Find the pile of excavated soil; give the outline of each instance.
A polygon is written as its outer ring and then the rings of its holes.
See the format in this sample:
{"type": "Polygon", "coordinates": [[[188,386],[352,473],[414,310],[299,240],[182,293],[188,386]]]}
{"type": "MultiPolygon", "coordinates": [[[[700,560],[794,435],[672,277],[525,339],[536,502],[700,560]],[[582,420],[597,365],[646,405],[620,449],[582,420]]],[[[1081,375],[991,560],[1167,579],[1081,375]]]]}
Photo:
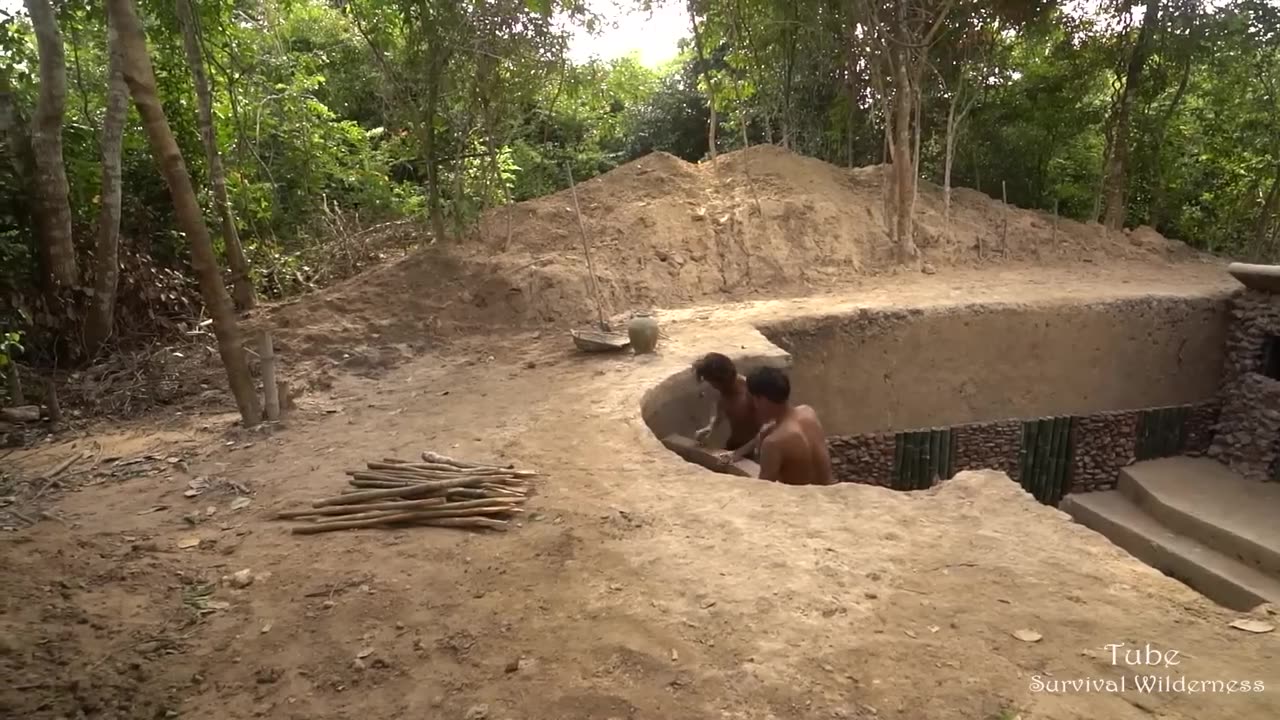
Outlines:
{"type": "MultiPolygon", "coordinates": [[[[576,191],[606,314],[612,316],[640,309],[771,296],[797,296],[850,283],[855,277],[896,269],[894,246],[886,225],[883,166],[846,170],[769,145],[721,156],[715,163],[691,164],[665,153],[655,153],[579,185],[576,191]]],[[[472,236],[426,249],[270,311],[283,349],[295,358],[326,359],[341,365],[380,366],[395,362],[406,348],[419,349],[431,338],[498,329],[577,326],[590,323],[596,315],[588,266],[569,190],[488,212],[472,236]]],[[[1100,227],[1010,207],[973,190],[955,189],[949,221],[944,214],[942,189],[922,181],[917,202],[917,239],[927,270],[984,263],[1025,262],[1051,264],[1113,260],[1169,260],[1191,257],[1191,250],[1145,227],[1133,233],[1108,233],[1100,227]]]]}

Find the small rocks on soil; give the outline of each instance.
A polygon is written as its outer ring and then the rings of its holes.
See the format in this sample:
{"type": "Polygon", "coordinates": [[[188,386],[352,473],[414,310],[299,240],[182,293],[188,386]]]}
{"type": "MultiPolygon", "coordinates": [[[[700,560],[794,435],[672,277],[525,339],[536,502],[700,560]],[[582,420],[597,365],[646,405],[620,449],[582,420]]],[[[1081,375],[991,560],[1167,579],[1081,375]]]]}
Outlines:
{"type": "Polygon", "coordinates": [[[243,569],[234,573],[227,578],[227,583],[232,587],[238,589],[245,589],[253,583],[255,578],[250,569],[243,569]]]}
{"type": "Polygon", "coordinates": [[[483,704],[479,704],[471,707],[466,712],[464,716],[464,720],[487,720],[489,713],[489,709],[487,705],[483,704]]]}

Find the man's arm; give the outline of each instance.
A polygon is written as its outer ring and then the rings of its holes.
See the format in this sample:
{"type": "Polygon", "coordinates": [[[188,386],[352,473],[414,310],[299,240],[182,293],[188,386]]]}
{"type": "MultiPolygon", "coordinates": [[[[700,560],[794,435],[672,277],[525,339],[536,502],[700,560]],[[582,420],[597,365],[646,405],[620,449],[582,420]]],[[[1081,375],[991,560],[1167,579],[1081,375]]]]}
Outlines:
{"type": "Polygon", "coordinates": [[[731,464],[750,456],[754,451],[776,426],[775,422],[768,422],[763,425],[760,430],[753,438],[740,448],[731,452],[727,451],[722,451],[719,455],[722,462],[726,464],[731,464]]]}
{"type": "Polygon", "coordinates": [[[705,428],[698,430],[694,435],[694,439],[700,443],[707,442],[707,438],[712,437],[712,433],[714,433],[719,426],[719,421],[721,421],[721,411],[719,411],[719,402],[716,403],[716,410],[712,410],[712,418],[705,428]]]}
{"type": "Polygon", "coordinates": [[[721,404],[718,399],[713,409],[713,413],[708,425],[697,431],[694,439],[700,444],[705,443],[708,438],[712,435],[719,426],[722,419],[721,404]]]}
{"type": "Polygon", "coordinates": [[[777,482],[781,475],[785,439],[777,434],[771,434],[762,440],[761,447],[760,470],[759,479],[777,482]]]}

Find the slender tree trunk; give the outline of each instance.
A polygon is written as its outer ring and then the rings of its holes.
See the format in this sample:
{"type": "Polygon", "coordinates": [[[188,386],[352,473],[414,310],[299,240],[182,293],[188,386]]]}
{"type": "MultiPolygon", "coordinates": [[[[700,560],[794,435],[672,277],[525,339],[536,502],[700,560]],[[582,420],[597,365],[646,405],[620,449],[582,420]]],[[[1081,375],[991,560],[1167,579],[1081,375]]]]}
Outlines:
{"type": "Polygon", "coordinates": [[[231,301],[223,284],[210,238],[191,180],[157,94],[154,74],[142,25],[131,0],[106,0],[123,56],[123,74],[140,116],[154,156],[169,189],[179,226],[190,242],[193,269],[197,275],[203,299],[211,316],[221,358],[227,373],[230,387],[245,426],[254,426],[262,421],[261,408],[247,362],[231,301]]]}
{"type": "Polygon", "coordinates": [[[1178,86],[1161,120],[1153,142],[1153,194],[1147,220],[1151,226],[1158,229],[1164,223],[1167,192],[1164,181],[1163,152],[1168,128],[1176,114],[1187,91],[1192,62],[1189,56],[1184,63],[1178,86]]]}
{"type": "Polygon", "coordinates": [[[1104,225],[1109,229],[1118,230],[1123,227],[1127,212],[1128,176],[1130,148],[1129,127],[1149,50],[1150,39],[1155,31],[1159,18],[1160,0],[1149,0],[1144,14],[1144,18],[1127,67],[1125,82],[1115,119],[1112,149],[1107,163],[1103,191],[1105,208],[1104,225]]]}
{"type": "Polygon", "coordinates": [[[441,68],[435,57],[439,50],[435,49],[431,53],[429,68],[431,75],[428,80],[423,148],[427,163],[428,205],[434,242],[444,242],[446,237],[439,183],[439,173],[436,144],[435,120],[438,111],[441,68]]]}
{"type": "Polygon", "coordinates": [[[218,145],[212,110],[212,96],[204,62],[201,44],[197,31],[197,21],[190,0],[176,0],[176,10],[183,37],[185,53],[194,82],[197,97],[199,127],[206,154],[213,199],[220,217],[223,237],[236,306],[241,310],[251,309],[256,305],[255,291],[246,257],[239,237],[227,191],[225,173],[218,145]]]}
{"type": "Polygon", "coordinates": [[[63,158],[62,134],[67,89],[65,51],[55,12],[50,0],[26,0],[26,5],[36,36],[39,59],[39,91],[31,135],[31,143],[34,157],[36,206],[33,213],[37,230],[39,251],[44,268],[47,289],[51,297],[58,297],[62,290],[75,287],[78,283],[78,272],[72,232],[72,218],[68,195],[69,191],[63,158]]]}
{"type": "Polygon", "coordinates": [[[923,98],[921,90],[924,62],[920,62],[913,73],[911,80],[913,109],[913,135],[912,156],[913,160],[912,175],[912,210],[918,198],[918,193],[920,172],[922,132],[922,114],[923,98]]]}
{"type": "Polygon", "coordinates": [[[92,357],[99,352],[103,344],[112,334],[119,273],[118,253],[121,206],[121,159],[123,140],[123,131],[128,109],[129,91],[124,79],[119,39],[111,20],[108,15],[108,85],[101,137],[102,168],[101,197],[94,270],[94,292],[85,326],[86,353],[92,357]]]}
{"type": "MultiPolygon", "coordinates": [[[[849,84],[848,111],[846,134],[846,142],[847,168],[854,168],[854,126],[856,102],[856,89],[851,76],[849,84]]],[[[852,67],[850,70],[852,74],[852,67]]]]}
{"type": "Polygon", "coordinates": [[[913,210],[915,187],[913,181],[914,162],[912,156],[911,124],[914,113],[912,102],[914,95],[907,66],[908,60],[908,50],[900,47],[894,50],[893,70],[894,76],[894,115],[893,166],[895,178],[896,214],[895,232],[900,261],[905,263],[914,259],[918,254],[913,235],[913,210]]]}
{"type": "Polygon", "coordinates": [[[957,131],[957,105],[959,98],[958,90],[953,96],[949,105],[946,132],[944,166],[944,218],[949,223],[952,201],[952,192],[951,179],[957,131]]]}
{"type": "Polygon", "coordinates": [[[699,63],[702,68],[704,81],[707,83],[708,91],[709,121],[708,133],[709,157],[713,162],[717,156],[717,144],[716,135],[718,123],[716,105],[716,90],[709,71],[704,53],[700,29],[696,17],[695,11],[691,3],[688,9],[694,35],[695,47],[699,63]]]}
{"type": "Polygon", "coordinates": [[[1254,240],[1260,251],[1267,243],[1270,227],[1276,214],[1277,209],[1280,205],[1280,164],[1277,164],[1271,186],[1260,212],[1254,231],[1254,240]]]}

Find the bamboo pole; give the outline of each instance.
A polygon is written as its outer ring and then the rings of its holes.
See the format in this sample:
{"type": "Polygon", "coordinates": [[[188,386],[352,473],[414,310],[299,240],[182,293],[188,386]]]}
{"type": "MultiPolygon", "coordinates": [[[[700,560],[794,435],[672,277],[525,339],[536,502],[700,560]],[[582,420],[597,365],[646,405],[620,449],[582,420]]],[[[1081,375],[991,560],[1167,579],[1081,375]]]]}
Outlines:
{"type": "Polygon", "coordinates": [[[580,231],[582,243],[588,266],[591,284],[597,308],[600,328],[604,332],[609,332],[610,328],[604,317],[602,302],[590,251],[589,243],[585,227],[580,210],[570,164],[566,163],[566,167],[575,213],[580,231]]]}
{"type": "Polygon", "coordinates": [[[941,430],[935,429],[930,431],[929,438],[930,443],[928,476],[926,479],[926,488],[932,487],[938,479],[941,456],[941,430]]]}
{"type": "Polygon", "coordinates": [[[895,433],[895,445],[893,466],[889,480],[889,487],[897,489],[900,483],[903,474],[902,471],[904,463],[905,449],[904,433],[895,433]]]}

